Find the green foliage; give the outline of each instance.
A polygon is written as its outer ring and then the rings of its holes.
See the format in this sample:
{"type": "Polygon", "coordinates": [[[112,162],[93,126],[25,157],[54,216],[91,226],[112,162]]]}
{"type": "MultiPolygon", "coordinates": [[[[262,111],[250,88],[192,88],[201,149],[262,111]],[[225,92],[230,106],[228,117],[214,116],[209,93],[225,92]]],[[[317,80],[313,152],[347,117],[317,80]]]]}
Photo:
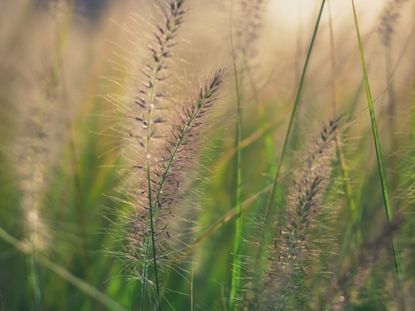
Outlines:
{"type": "Polygon", "coordinates": [[[214,1],[172,0],[132,3],[111,2],[92,20],[85,19],[75,1],[63,0],[45,5],[23,0],[0,5],[7,14],[1,16],[0,55],[0,310],[409,310],[414,303],[415,191],[415,87],[412,56],[414,28],[408,27],[410,1],[386,1],[374,23],[366,23],[365,4],[351,2],[348,13],[338,9],[334,1],[319,1],[309,12],[310,25],[304,16],[284,19],[282,10],[296,11],[280,1],[232,0],[232,6],[214,1]],[[408,58],[403,62],[392,54],[398,52],[408,58]],[[373,40],[378,28],[381,40],[373,40]],[[298,29],[291,21],[299,20],[298,29]]]}

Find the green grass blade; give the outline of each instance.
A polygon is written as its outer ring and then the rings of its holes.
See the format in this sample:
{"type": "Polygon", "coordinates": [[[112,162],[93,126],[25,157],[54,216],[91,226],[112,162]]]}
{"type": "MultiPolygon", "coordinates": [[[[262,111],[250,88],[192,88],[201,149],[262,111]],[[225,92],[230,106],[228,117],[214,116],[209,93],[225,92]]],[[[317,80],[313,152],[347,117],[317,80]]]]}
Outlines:
{"type": "Polygon", "coordinates": [[[236,61],[235,49],[234,51],[232,21],[233,1],[231,2],[230,23],[231,46],[232,54],[233,75],[235,84],[236,104],[236,112],[237,118],[236,122],[235,145],[236,158],[235,169],[235,183],[236,181],[235,197],[237,217],[235,227],[235,233],[233,249],[233,259],[232,268],[231,287],[229,301],[229,310],[236,310],[236,302],[240,285],[241,273],[241,251],[243,239],[242,234],[243,225],[242,210],[242,170],[241,166],[242,162],[241,146],[242,134],[242,113],[241,109],[242,95],[237,66],[236,61]]]}
{"type": "MultiPolygon", "coordinates": [[[[369,113],[371,122],[372,130],[376,153],[378,169],[382,188],[382,192],[386,215],[388,223],[391,223],[393,219],[393,211],[391,206],[390,191],[387,182],[382,151],[379,136],[377,124],[371,91],[366,64],[363,45],[360,34],[359,25],[354,0],[352,0],[352,6],[353,10],[354,22],[357,38],[362,70],[363,77],[369,113]]],[[[401,275],[401,271],[399,259],[399,255],[393,242],[392,246],[392,250],[394,258],[395,267],[398,275],[401,275]]]]}
{"type": "Polygon", "coordinates": [[[270,196],[266,207],[265,214],[264,222],[262,230],[262,237],[260,247],[257,254],[256,260],[257,266],[260,262],[264,252],[265,246],[267,243],[266,233],[269,232],[269,228],[272,223],[272,212],[274,200],[276,193],[277,188],[281,169],[285,156],[287,150],[288,142],[293,125],[294,118],[299,104],[301,100],[305,78],[309,64],[315,42],[321,19],[323,10],[325,5],[326,0],[322,0],[320,8],[313,32],[311,40],[308,48],[307,53],[302,72],[298,85],[295,98],[283,144],[283,146],[274,177],[270,196]]]}
{"type": "Polygon", "coordinates": [[[29,262],[29,267],[31,276],[30,277],[33,288],[34,300],[34,310],[38,311],[42,310],[41,297],[41,291],[39,279],[39,268],[37,263],[35,259],[36,253],[34,249],[28,260],[29,262]]]}

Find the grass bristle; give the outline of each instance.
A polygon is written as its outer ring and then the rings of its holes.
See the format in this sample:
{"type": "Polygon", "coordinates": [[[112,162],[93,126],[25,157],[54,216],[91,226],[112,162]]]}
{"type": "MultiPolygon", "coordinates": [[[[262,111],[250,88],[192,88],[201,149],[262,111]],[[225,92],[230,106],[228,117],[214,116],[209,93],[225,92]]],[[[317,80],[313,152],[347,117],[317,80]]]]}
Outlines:
{"type": "Polygon", "coordinates": [[[334,156],[335,136],[338,125],[338,120],[328,122],[329,126],[324,126],[320,134],[320,138],[316,142],[309,157],[305,160],[305,164],[295,181],[290,193],[290,199],[288,203],[286,224],[283,228],[279,226],[274,229],[278,236],[274,240],[270,251],[268,268],[263,286],[265,292],[259,300],[261,308],[268,309],[282,310],[286,308],[289,298],[296,293],[301,284],[301,280],[307,272],[307,260],[314,256],[312,246],[311,227],[319,225],[317,219],[323,208],[322,200],[332,167],[332,161],[334,156]]]}
{"type": "Polygon", "coordinates": [[[407,0],[317,1],[238,0],[224,1],[179,0],[96,1],[88,0],[0,1],[0,310],[81,310],[152,311],[185,310],[195,311],[316,310],[410,310],[415,303],[415,215],[414,211],[415,195],[415,2],[407,0]]]}

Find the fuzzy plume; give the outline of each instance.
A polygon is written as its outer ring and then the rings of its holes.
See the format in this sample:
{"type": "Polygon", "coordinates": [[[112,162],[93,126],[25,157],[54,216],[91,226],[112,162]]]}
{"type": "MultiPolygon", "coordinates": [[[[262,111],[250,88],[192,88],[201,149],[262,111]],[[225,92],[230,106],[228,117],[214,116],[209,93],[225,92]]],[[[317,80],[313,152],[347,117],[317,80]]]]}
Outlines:
{"type": "Polygon", "coordinates": [[[262,17],[266,1],[267,0],[257,0],[253,1],[241,0],[240,3],[240,16],[237,24],[236,31],[236,50],[240,52],[244,51],[251,54],[255,54],[255,50],[253,49],[253,45],[258,36],[258,33],[262,25],[262,17]]]}
{"type": "Polygon", "coordinates": [[[213,76],[204,87],[201,88],[196,99],[189,101],[188,104],[184,105],[178,119],[177,123],[173,125],[173,129],[162,154],[162,159],[160,168],[156,173],[158,181],[155,196],[158,207],[171,205],[177,192],[179,186],[177,182],[184,166],[190,161],[200,139],[199,133],[204,123],[205,116],[211,108],[217,98],[217,94],[223,83],[223,72],[220,68],[213,76]]]}
{"type": "Polygon", "coordinates": [[[31,243],[34,249],[39,250],[45,249],[50,241],[51,236],[46,223],[42,208],[48,188],[53,177],[53,171],[59,160],[65,143],[68,139],[68,109],[60,104],[60,84],[53,77],[52,69],[46,66],[41,73],[31,77],[29,90],[18,106],[19,111],[17,133],[11,147],[10,159],[15,169],[16,176],[19,182],[19,189],[21,193],[21,205],[26,235],[26,239],[31,243]]]}
{"type": "Polygon", "coordinates": [[[316,253],[312,248],[311,228],[316,225],[318,216],[321,212],[324,193],[331,170],[331,163],[334,153],[335,135],[338,124],[338,120],[330,122],[328,126],[324,126],[321,132],[320,137],[306,161],[304,167],[296,180],[292,189],[287,214],[287,224],[280,232],[279,237],[275,239],[270,251],[270,261],[264,286],[263,302],[260,304],[267,310],[279,310],[284,309],[291,295],[297,292],[306,273],[306,266],[316,253]]]}
{"type": "Polygon", "coordinates": [[[400,16],[400,10],[402,6],[408,0],[390,0],[387,4],[384,10],[382,11],[380,19],[380,23],[378,27],[378,31],[381,37],[382,43],[385,46],[390,46],[392,43],[392,38],[395,31],[395,27],[398,20],[400,16]]]}
{"type": "Polygon", "coordinates": [[[154,45],[149,45],[150,58],[143,71],[145,81],[136,93],[134,100],[133,117],[134,122],[128,130],[128,138],[127,145],[131,145],[134,152],[133,159],[134,169],[138,171],[139,179],[136,174],[132,176],[136,181],[130,187],[136,189],[131,193],[133,202],[139,202],[137,209],[148,209],[149,201],[153,201],[154,197],[154,186],[157,184],[156,179],[155,172],[152,168],[160,163],[160,147],[165,136],[159,133],[161,125],[167,121],[162,112],[166,107],[167,101],[167,95],[164,90],[164,85],[168,80],[168,61],[172,57],[173,53],[172,49],[175,44],[175,38],[183,21],[184,13],[183,5],[184,1],[180,0],[173,0],[169,1],[165,1],[162,9],[164,18],[163,22],[157,25],[154,34],[156,40],[154,45]]]}
{"type": "Polygon", "coordinates": [[[164,16],[164,21],[157,26],[154,32],[155,43],[149,46],[151,57],[144,69],[142,70],[146,80],[135,96],[135,102],[138,111],[134,118],[141,126],[139,127],[146,132],[144,136],[148,136],[147,139],[138,135],[140,145],[144,148],[148,149],[149,141],[156,133],[156,125],[165,121],[156,114],[154,110],[163,109],[163,99],[167,95],[162,92],[162,85],[168,77],[167,72],[169,68],[168,61],[173,55],[172,49],[176,44],[175,39],[179,29],[183,22],[184,15],[185,11],[183,7],[184,0],[171,0],[165,2],[165,7],[163,12],[164,16]]]}
{"type": "Polygon", "coordinates": [[[164,139],[164,146],[160,149],[157,163],[151,167],[151,205],[149,205],[146,192],[136,199],[139,203],[136,207],[134,216],[130,220],[128,236],[130,255],[134,258],[135,266],[143,281],[148,281],[144,271],[150,267],[162,270],[171,259],[180,255],[180,249],[185,247],[185,239],[181,230],[176,230],[178,220],[174,202],[180,199],[183,190],[181,186],[186,168],[192,163],[201,140],[200,134],[207,122],[206,118],[217,98],[217,94],[223,83],[223,71],[219,69],[199,92],[196,98],[183,105],[175,123],[171,127],[170,134],[164,139]],[[152,246],[153,260],[149,259],[149,251],[152,246]]]}
{"type": "MultiPolygon", "coordinates": [[[[164,146],[160,150],[159,160],[154,167],[151,180],[152,184],[152,198],[154,214],[158,218],[157,222],[159,223],[156,235],[163,236],[162,231],[166,232],[167,228],[161,224],[166,218],[165,216],[171,215],[171,208],[180,193],[180,182],[182,179],[183,171],[189,163],[191,163],[200,140],[199,133],[202,129],[207,114],[212,107],[217,98],[217,94],[223,82],[223,70],[217,70],[214,75],[200,91],[196,99],[190,101],[182,106],[180,114],[176,123],[172,125],[170,133],[166,138],[164,146]]],[[[148,225],[147,213],[146,208],[139,208],[137,215],[134,221],[134,233],[130,234],[129,238],[137,245],[143,245],[148,233],[145,229],[148,225]]]]}
{"type": "Polygon", "coordinates": [[[126,160],[132,163],[132,172],[123,185],[127,190],[127,199],[134,210],[132,215],[128,215],[128,225],[126,234],[127,244],[126,249],[129,262],[142,283],[141,296],[143,302],[147,296],[147,284],[154,284],[157,291],[157,301],[160,301],[159,262],[158,262],[161,252],[158,248],[156,241],[159,237],[156,221],[157,217],[158,199],[157,191],[160,177],[157,169],[163,162],[163,157],[161,151],[166,140],[169,116],[166,112],[167,105],[170,101],[167,92],[168,81],[170,83],[169,69],[178,33],[182,25],[185,14],[184,0],[164,0],[160,6],[162,21],[154,26],[153,39],[148,45],[148,54],[145,66],[141,69],[142,79],[138,88],[136,85],[131,105],[126,105],[127,120],[132,121],[127,124],[121,124],[128,134],[125,146],[126,160]]]}

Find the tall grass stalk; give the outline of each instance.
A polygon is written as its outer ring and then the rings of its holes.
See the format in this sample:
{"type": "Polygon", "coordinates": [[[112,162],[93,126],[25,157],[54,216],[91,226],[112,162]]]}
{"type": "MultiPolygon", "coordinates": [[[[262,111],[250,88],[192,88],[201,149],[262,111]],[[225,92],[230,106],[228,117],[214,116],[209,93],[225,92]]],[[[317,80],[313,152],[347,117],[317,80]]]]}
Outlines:
{"type": "Polygon", "coordinates": [[[288,142],[293,125],[295,115],[299,104],[301,100],[305,78],[317,35],[326,0],[322,0],[310,43],[308,48],[306,57],[298,86],[287,129],[285,136],[281,153],[273,180],[271,191],[265,211],[265,216],[261,236],[262,238],[256,258],[256,266],[261,266],[260,262],[261,262],[267,243],[269,230],[272,222],[273,207],[281,169],[285,156],[287,150],[288,142]]]}
{"type": "Polygon", "coordinates": [[[153,197],[153,177],[154,172],[153,163],[158,161],[154,156],[156,147],[153,142],[156,130],[156,125],[165,121],[157,115],[157,111],[164,102],[161,100],[166,96],[160,91],[166,79],[165,72],[168,68],[167,62],[172,57],[172,50],[175,45],[175,38],[183,21],[184,13],[184,0],[166,0],[161,8],[163,16],[162,21],[156,25],[153,35],[155,40],[153,45],[148,46],[151,57],[143,70],[145,81],[136,96],[135,103],[141,114],[135,118],[138,123],[138,127],[144,131],[140,136],[139,144],[144,150],[145,159],[144,170],[145,191],[143,193],[143,197],[147,202],[146,208],[148,211],[144,226],[148,228],[148,234],[145,234],[144,241],[144,252],[142,260],[142,276],[141,297],[140,301],[142,310],[144,308],[148,279],[148,260],[152,262],[154,270],[154,280],[156,291],[156,299],[157,309],[161,311],[160,298],[160,290],[159,267],[156,244],[155,217],[157,205],[156,197],[153,197]],[[151,258],[147,259],[149,253],[151,253],[151,258]]]}
{"type": "MultiPolygon", "coordinates": [[[[171,205],[176,201],[183,171],[192,159],[195,148],[199,144],[201,128],[206,121],[206,116],[216,101],[219,90],[223,83],[223,70],[219,68],[199,91],[196,98],[193,98],[181,107],[181,112],[176,121],[172,126],[157,164],[152,166],[152,177],[146,172],[146,178],[150,179],[153,186],[151,195],[152,199],[151,214],[150,218],[145,218],[143,214],[137,213],[133,220],[133,231],[129,233],[129,239],[133,244],[133,251],[137,246],[142,248],[143,253],[138,259],[142,265],[142,273],[143,282],[141,290],[141,308],[145,310],[145,295],[147,288],[143,289],[148,277],[148,264],[146,260],[150,246],[152,248],[153,258],[153,263],[158,265],[157,272],[163,261],[172,255],[168,253],[170,245],[162,237],[171,235],[166,231],[169,224],[167,217],[175,217],[171,205]]],[[[154,306],[160,310],[162,293],[159,285],[159,290],[154,306]]],[[[181,253],[180,248],[176,248],[172,253],[181,253]]],[[[184,240],[178,238],[179,243],[186,244],[184,240]]],[[[143,209],[143,213],[148,212],[143,209]]],[[[155,279],[160,282],[159,278],[155,279]]]]}
{"type": "Polygon", "coordinates": [[[36,259],[36,253],[35,249],[33,249],[28,259],[30,270],[30,277],[32,282],[34,299],[34,310],[37,311],[42,310],[41,294],[41,290],[39,278],[39,268],[36,259]]]}
{"type": "Polygon", "coordinates": [[[270,246],[269,256],[270,261],[264,283],[259,293],[260,297],[258,298],[260,310],[279,310],[292,309],[287,306],[291,297],[300,291],[304,278],[311,269],[308,262],[314,255],[324,251],[320,246],[317,250],[313,244],[317,238],[312,234],[313,228],[318,227],[319,215],[324,211],[324,195],[332,169],[331,163],[335,152],[335,141],[339,118],[322,127],[320,138],[313,144],[311,154],[299,173],[290,192],[290,197],[288,205],[286,226],[274,228],[273,232],[280,232],[270,246]]]}
{"type": "MultiPolygon", "coordinates": [[[[358,215],[357,206],[354,199],[351,187],[349,183],[349,174],[343,150],[342,149],[340,138],[336,132],[336,151],[342,180],[343,188],[345,192],[348,206],[352,217],[352,221],[347,223],[346,232],[344,236],[342,250],[347,244],[351,238],[352,230],[357,227],[358,215]]],[[[334,32],[332,12],[331,1],[328,1],[329,30],[330,47],[331,69],[331,83],[332,117],[335,118],[337,114],[337,88],[336,73],[337,63],[335,47],[334,32]]],[[[357,229],[356,233],[356,237],[358,244],[361,239],[361,235],[360,230],[357,229]]]]}
{"type": "MultiPolygon", "coordinates": [[[[382,151],[380,141],[377,124],[371,91],[366,64],[364,53],[364,49],[360,34],[359,25],[354,0],[351,0],[352,5],[355,29],[356,33],[363,77],[368,107],[371,122],[372,130],[376,153],[377,162],[380,180],[382,188],[382,192],[386,215],[388,223],[393,222],[393,213],[390,196],[390,191],[387,182],[382,151]]],[[[399,278],[401,277],[401,269],[398,251],[394,242],[392,242],[392,249],[394,260],[395,268],[399,278]]]]}
{"type": "Polygon", "coordinates": [[[241,271],[241,251],[243,239],[242,232],[243,227],[242,208],[242,170],[241,166],[242,162],[241,146],[242,134],[242,113],[241,109],[242,95],[239,77],[233,38],[233,29],[232,25],[233,21],[233,0],[231,0],[230,17],[230,30],[232,62],[234,83],[235,83],[236,107],[236,121],[235,144],[235,150],[236,154],[235,163],[235,183],[236,181],[235,196],[236,210],[237,216],[235,226],[235,233],[233,251],[233,259],[232,268],[231,287],[229,301],[229,310],[236,310],[236,301],[240,285],[241,271]]]}

